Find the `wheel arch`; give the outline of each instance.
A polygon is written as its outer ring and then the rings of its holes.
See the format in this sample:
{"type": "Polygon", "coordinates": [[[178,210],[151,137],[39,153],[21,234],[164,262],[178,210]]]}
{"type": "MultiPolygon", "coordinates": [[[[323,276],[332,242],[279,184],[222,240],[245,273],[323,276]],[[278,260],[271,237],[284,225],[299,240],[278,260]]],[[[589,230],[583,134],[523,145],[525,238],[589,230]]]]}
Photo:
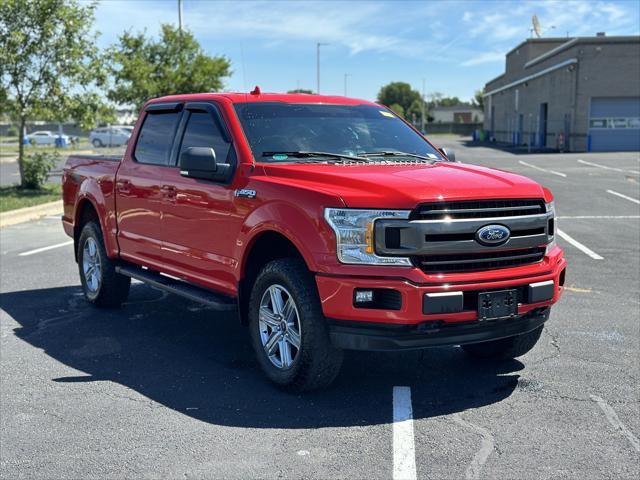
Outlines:
{"type": "Polygon", "coordinates": [[[245,250],[240,267],[241,274],[238,286],[239,308],[240,321],[245,326],[248,322],[248,300],[253,285],[260,271],[268,263],[279,258],[300,258],[310,270],[310,265],[297,242],[276,229],[269,228],[256,233],[251,239],[245,250]]]}
{"type": "Polygon", "coordinates": [[[97,220],[104,240],[105,238],[105,229],[97,207],[96,206],[94,201],[87,196],[80,198],[75,209],[75,214],[73,235],[74,243],[74,252],[76,263],[78,260],[78,243],[83,227],[89,222],[97,220]]]}

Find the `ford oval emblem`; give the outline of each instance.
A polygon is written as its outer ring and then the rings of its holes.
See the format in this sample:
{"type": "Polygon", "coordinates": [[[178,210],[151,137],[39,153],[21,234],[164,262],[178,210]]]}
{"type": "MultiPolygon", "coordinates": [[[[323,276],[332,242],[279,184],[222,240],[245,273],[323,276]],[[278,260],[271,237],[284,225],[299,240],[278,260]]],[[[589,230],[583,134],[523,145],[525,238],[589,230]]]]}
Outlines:
{"type": "Polygon", "coordinates": [[[493,246],[505,243],[510,238],[511,232],[507,227],[502,225],[486,225],[478,230],[476,233],[476,238],[478,242],[484,245],[493,246]]]}

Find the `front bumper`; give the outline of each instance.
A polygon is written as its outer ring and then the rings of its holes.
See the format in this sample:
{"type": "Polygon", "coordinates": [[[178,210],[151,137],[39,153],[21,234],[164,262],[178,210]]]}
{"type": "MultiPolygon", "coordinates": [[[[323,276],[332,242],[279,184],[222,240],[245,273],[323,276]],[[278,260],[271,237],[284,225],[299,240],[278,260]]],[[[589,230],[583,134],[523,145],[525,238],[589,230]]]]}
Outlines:
{"type": "Polygon", "coordinates": [[[550,307],[536,309],[516,318],[483,322],[468,322],[456,324],[446,324],[442,323],[436,326],[422,324],[409,326],[404,325],[400,326],[375,324],[362,325],[362,322],[348,322],[329,320],[330,336],[333,345],[338,348],[354,350],[382,351],[399,350],[409,350],[440,346],[450,346],[494,340],[527,333],[541,326],[549,318],[550,307]]]}
{"type": "Polygon", "coordinates": [[[566,262],[561,249],[556,247],[538,264],[526,267],[478,272],[471,279],[468,273],[460,278],[447,277],[440,281],[432,275],[419,284],[408,278],[317,274],[316,280],[325,317],[330,319],[333,341],[344,348],[386,349],[391,348],[420,348],[424,346],[447,345],[485,341],[530,331],[543,323],[539,312],[547,311],[561,296],[564,288],[566,262]],[[521,296],[518,301],[516,317],[502,321],[478,321],[477,293],[509,289],[524,289],[533,284],[543,284],[551,281],[553,285],[553,296],[543,301],[532,301],[526,296],[521,296]],[[442,293],[463,292],[465,300],[463,309],[454,313],[426,313],[424,300],[426,294],[442,293]],[[354,298],[355,291],[361,289],[373,289],[394,290],[398,300],[393,308],[365,308],[355,305],[354,298]]]}

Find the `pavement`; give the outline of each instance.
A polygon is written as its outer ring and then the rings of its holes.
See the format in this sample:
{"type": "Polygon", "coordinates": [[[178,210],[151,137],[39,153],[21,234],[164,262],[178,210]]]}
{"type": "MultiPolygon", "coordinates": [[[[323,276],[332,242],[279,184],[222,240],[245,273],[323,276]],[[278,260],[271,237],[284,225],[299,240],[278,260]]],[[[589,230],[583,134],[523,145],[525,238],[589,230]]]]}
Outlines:
{"type": "Polygon", "coordinates": [[[637,478],[640,474],[640,204],[640,161],[638,153],[524,155],[486,147],[473,147],[454,137],[434,137],[435,141],[456,150],[457,159],[526,174],[555,192],[561,237],[568,261],[567,291],[553,310],[541,341],[529,354],[507,363],[484,363],[470,359],[458,348],[441,348],[405,353],[347,352],[342,372],[329,390],[303,395],[285,394],[270,385],[260,373],[249,346],[247,332],[231,315],[222,315],[197,304],[134,282],[128,303],[118,310],[96,310],[83,301],[71,245],[56,217],[13,226],[0,230],[0,423],[0,478],[393,478],[590,478],[637,478]]]}

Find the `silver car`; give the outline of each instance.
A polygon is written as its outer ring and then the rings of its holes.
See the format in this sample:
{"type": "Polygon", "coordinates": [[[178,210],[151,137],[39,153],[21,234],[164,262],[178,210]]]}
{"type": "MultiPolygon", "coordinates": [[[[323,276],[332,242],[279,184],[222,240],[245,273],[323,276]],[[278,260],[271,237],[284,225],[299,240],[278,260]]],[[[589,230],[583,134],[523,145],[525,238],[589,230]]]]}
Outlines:
{"type": "Polygon", "coordinates": [[[130,137],[131,133],[123,129],[114,127],[103,127],[101,128],[97,128],[90,132],[89,137],[89,142],[96,148],[111,146],[119,146],[126,145],[130,137]]]}

